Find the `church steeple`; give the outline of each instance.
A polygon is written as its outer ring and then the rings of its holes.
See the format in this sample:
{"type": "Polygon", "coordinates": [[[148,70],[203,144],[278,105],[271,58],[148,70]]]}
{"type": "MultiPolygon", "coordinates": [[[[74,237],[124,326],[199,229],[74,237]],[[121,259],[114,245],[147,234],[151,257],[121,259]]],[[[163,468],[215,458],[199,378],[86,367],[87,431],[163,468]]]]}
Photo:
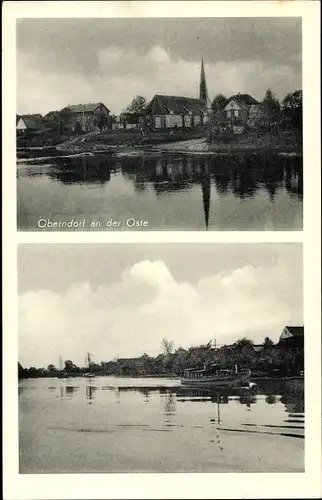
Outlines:
{"type": "Polygon", "coordinates": [[[202,56],[201,65],[200,81],[199,90],[199,97],[200,101],[206,105],[207,104],[208,96],[206,80],[205,74],[203,57],[202,56]]]}

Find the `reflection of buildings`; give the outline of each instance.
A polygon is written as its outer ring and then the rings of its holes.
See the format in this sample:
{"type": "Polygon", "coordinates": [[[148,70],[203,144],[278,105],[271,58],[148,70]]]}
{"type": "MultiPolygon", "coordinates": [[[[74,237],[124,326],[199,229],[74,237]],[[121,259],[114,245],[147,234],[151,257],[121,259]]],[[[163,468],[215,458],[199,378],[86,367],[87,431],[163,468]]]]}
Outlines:
{"type": "Polygon", "coordinates": [[[111,177],[111,172],[115,170],[114,160],[113,162],[110,157],[105,157],[89,158],[85,156],[82,156],[77,158],[68,158],[54,160],[54,167],[49,171],[49,176],[54,179],[59,181],[64,184],[103,184],[110,181],[111,177]]]}
{"type": "Polygon", "coordinates": [[[61,400],[64,399],[71,399],[75,396],[76,392],[78,392],[80,388],[76,386],[63,386],[63,384],[60,388],[60,396],[61,400]]]}
{"type": "MultiPolygon", "coordinates": [[[[55,180],[68,185],[103,185],[113,180],[113,174],[119,174],[118,183],[125,179],[132,182],[137,192],[142,193],[146,189],[151,190],[160,198],[159,202],[160,210],[166,201],[161,199],[163,194],[185,192],[194,189],[195,193],[200,188],[199,222],[201,210],[203,211],[204,223],[206,228],[211,227],[212,222],[210,218],[211,208],[211,196],[217,195],[219,199],[232,195],[236,198],[243,199],[254,197],[259,190],[266,190],[272,203],[280,191],[301,200],[303,191],[302,172],[302,159],[272,155],[197,155],[192,156],[172,153],[156,155],[145,153],[141,155],[116,157],[109,154],[100,155],[52,159],[50,166],[43,170],[41,175],[46,175],[55,180]]],[[[30,167],[25,175],[32,176],[39,175],[39,169],[30,167]]]]}

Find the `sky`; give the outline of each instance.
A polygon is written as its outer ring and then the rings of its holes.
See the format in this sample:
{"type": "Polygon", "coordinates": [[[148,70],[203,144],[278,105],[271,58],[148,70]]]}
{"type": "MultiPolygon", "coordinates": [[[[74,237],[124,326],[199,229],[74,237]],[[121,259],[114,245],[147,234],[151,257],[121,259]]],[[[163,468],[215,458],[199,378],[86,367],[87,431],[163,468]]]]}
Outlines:
{"type": "Polygon", "coordinates": [[[134,18],[80,19],[18,19],[17,24],[17,113],[45,113],[73,104],[93,102],[102,102],[115,114],[122,112],[136,95],[142,95],[149,101],[156,94],[180,95],[198,98],[201,55],[204,57],[209,99],[222,92],[227,98],[237,92],[248,93],[260,101],[269,87],[281,100],[287,93],[301,88],[302,57],[301,22],[298,18],[134,18]]]}
{"type": "Polygon", "coordinates": [[[59,355],[80,365],[84,364],[85,352],[91,352],[98,363],[120,357],[140,356],[144,353],[153,356],[161,352],[161,342],[163,338],[173,341],[175,348],[204,344],[215,337],[218,345],[229,344],[245,336],[260,344],[267,336],[277,341],[285,325],[303,325],[302,274],[302,246],[298,244],[187,244],[112,244],[20,244],[18,250],[19,360],[23,366],[46,367],[50,362],[58,366],[59,355]]]}

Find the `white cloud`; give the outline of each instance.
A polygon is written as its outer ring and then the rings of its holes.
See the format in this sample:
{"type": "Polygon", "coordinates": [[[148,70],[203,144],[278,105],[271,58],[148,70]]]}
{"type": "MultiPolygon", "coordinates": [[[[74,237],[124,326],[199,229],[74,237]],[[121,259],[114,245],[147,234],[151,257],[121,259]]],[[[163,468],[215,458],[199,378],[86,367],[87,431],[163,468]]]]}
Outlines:
{"type": "MultiPolygon", "coordinates": [[[[116,46],[105,47],[97,52],[98,69],[92,73],[84,73],[80,71],[76,74],[57,72],[41,72],[41,60],[37,62],[30,54],[18,52],[18,113],[37,112],[45,113],[73,103],[102,101],[115,113],[120,113],[131,101],[135,95],[140,94],[150,99],[156,94],[184,95],[194,97],[198,96],[200,70],[200,62],[189,62],[181,58],[172,58],[169,51],[161,46],[155,45],[144,55],[140,55],[133,49],[122,49],[116,46]]],[[[260,100],[269,87],[281,98],[287,93],[301,87],[300,76],[297,76],[291,66],[266,67],[262,61],[230,62],[220,61],[210,64],[205,61],[209,95],[211,99],[216,93],[222,93],[228,96],[238,92],[249,93],[260,100]]]]}
{"type": "Polygon", "coordinates": [[[58,363],[59,353],[66,359],[82,364],[86,350],[92,352],[98,361],[111,359],[118,355],[122,357],[139,355],[145,352],[152,355],[158,353],[163,336],[174,341],[177,347],[203,343],[211,338],[216,333],[218,343],[229,343],[243,336],[247,336],[260,343],[266,335],[277,338],[285,324],[302,323],[302,297],[301,286],[291,272],[287,262],[282,260],[272,265],[257,267],[250,265],[224,273],[214,274],[195,282],[177,282],[163,261],[152,261],[145,260],[135,264],[123,274],[119,281],[93,289],[87,284],[73,284],[61,294],[46,290],[30,291],[19,295],[19,360],[26,365],[45,366],[51,362],[58,363]]]}

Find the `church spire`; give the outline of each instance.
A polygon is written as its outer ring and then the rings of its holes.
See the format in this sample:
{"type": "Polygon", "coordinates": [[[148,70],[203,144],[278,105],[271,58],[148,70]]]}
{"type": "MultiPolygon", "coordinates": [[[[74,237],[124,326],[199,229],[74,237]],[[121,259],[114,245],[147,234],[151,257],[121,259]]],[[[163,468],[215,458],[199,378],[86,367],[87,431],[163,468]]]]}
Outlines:
{"type": "Polygon", "coordinates": [[[207,104],[208,96],[206,80],[205,74],[203,57],[202,56],[201,65],[200,81],[199,92],[199,97],[200,101],[204,103],[205,105],[207,104]]]}

